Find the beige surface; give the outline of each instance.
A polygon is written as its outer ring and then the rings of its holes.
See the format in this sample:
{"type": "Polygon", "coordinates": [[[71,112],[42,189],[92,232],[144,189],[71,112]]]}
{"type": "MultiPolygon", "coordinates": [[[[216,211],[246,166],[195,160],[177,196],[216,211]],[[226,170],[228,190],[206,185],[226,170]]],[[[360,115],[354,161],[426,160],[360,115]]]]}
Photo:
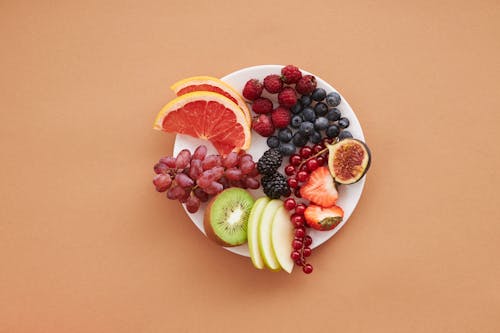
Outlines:
{"type": "Polygon", "coordinates": [[[196,5],[186,1],[125,2],[29,1],[1,1],[0,6],[0,203],[0,332],[297,332],[500,332],[500,290],[500,226],[499,199],[500,137],[500,6],[498,1],[424,1],[307,2],[307,7],[290,2],[271,5],[259,0],[236,6],[225,0],[196,5]],[[362,122],[374,159],[362,199],[350,222],[333,239],[312,254],[315,273],[286,275],[253,270],[250,260],[232,254],[207,241],[190,222],[179,205],[155,193],[151,183],[153,162],[172,149],[173,136],[152,131],[151,124],[157,111],[172,97],[168,85],[183,77],[204,74],[220,76],[246,66],[268,63],[293,63],[320,75],[344,93],[362,122]]]}

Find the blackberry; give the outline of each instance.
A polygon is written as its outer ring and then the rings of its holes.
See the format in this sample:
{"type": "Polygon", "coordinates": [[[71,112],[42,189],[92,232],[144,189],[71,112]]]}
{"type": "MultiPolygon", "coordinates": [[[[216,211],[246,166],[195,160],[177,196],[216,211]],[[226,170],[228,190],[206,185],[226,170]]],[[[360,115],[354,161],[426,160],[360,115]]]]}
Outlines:
{"type": "Polygon", "coordinates": [[[272,174],[266,175],[262,177],[261,181],[263,188],[264,193],[271,199],[277,199],[289,193],[290,189],[287,183],[285,176],[278,172],[272,174]]]}
{"type": "Polygon", "coordinates": [[[264,153],[257,163],[257,168],[260,174],[264,175],[271,174],[275,173],[280,166],[282,162],[282,155],[279,150],[280,149],[275,148],[271,148],[264,153]]]}

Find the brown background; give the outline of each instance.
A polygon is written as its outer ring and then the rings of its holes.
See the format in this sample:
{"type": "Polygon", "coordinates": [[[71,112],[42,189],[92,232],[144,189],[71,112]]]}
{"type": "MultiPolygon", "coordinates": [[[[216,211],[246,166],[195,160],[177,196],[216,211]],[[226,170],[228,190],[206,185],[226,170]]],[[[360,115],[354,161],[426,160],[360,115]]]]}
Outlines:
{"type": "Polygon", "coordinates": [[[500,291],[499,135],[500,109],[500,5],[498,1],[414,1],[403,4],[399,1],[309,1],[302,5],[292,2],[249,1],[240,6],[227,1],[198,2],[180,1],[131,2],[127,1],[0,1],[0,310],[0,332],[334,332],[500,332],[500,291]],[[184,77],[203,74],[222,76],[242,67],[268,63],[295,64],[320,75],[339,89],[350,102],[363,125],[374,159],[362,199],[348,224],[332,240],[313,253],[314,274],[287,274],[253,270],[249,260],[230,253],[207,241],[189,220],[177,202],[170,202],[155,192],[151,183],[153,162],[172,151],[173,136],[150,129],[156,113],[172,96],[168,85],[184,77]]]}

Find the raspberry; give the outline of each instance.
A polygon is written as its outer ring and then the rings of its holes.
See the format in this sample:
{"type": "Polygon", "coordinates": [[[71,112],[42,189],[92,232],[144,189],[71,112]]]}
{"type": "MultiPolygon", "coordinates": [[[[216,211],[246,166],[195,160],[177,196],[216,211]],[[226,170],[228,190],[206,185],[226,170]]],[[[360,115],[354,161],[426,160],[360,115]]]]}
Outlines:
{"type": "Polygon", "coordinates": [[[299,68],[293,65],[288,65],[281,69],[282,78],[285,83],[290,84],[297,83],[302,76],[302,74],[299,69],[299,68]]]}
{"type": "Polygon", "coordinates": [[[257,119],[253,121],[252,126],[253,130],[257,132],[259,134],[264,137],[268,137],[272,135],[274,132],[274,127],[270,117],[269,116],[265,114],[261,114],[257,119]]]}
{"type": "Polygon", "coordinates": [[[263,89],[263,86],[259,80],[255,79],[250,79],[245,85],[242,93],[244,97],[248,99],[249,100],[254,100],[260,97],[262,93],[263,89]]]}
{"type": "Polygon", "coordinates": [[[315,77],[311,75],[305,75],[298,81],[295,88],[296,88],[297,92],[301,94],[302,95],[309,95],[315,90],[317,83],[315,77]]]}
{"type": "Polygon", "coordinates": [[[280,105],[284,107],[289,108],[296,104],[297,100],[297,96],[294,89],[289,87],[285,87],[278,95],[278,100],[280,105]]]}
{"type": "Polygon", "coordinates": [[[276,128],[284,128],[288,126],[290,122],[291,117],[290,112],[289,110],[283,107],[278,107],[272,112],[271,116],[272,122],[276,128]]]}
{"type": "Polygon", "coordinates": [[[264,98],[260,97],[262,98],[258,98],[253,102],[252,107],[252,109],[255,113],[260,114],[270,113],[273,109],[273,105],[270,99],[264,98]]]}
{"type": "Polygon", "coordinates": [[[273,74],[266,76],[264,79],[264,88],[270,93],[275,94],[273,93],[278,93],[282,90],[283,86],[283,83],[280,76],[278,75],[273,74]]]}

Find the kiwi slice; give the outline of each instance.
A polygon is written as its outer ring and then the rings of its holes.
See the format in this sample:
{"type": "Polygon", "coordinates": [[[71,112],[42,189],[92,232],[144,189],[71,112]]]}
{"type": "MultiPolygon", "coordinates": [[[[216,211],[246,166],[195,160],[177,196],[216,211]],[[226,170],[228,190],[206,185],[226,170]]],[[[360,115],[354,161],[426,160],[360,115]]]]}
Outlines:
{"type": "Polygon", "coordinates": [[[208,237],[217,243],[223,246],[237,246],[243,244],[247,241],[247,225],[250,212],[254,203],[254,198],[246,190],[239,188],[229,188],[215,196],[206,208],[204,216],[204,225],[205,231],[208,237]]]}

